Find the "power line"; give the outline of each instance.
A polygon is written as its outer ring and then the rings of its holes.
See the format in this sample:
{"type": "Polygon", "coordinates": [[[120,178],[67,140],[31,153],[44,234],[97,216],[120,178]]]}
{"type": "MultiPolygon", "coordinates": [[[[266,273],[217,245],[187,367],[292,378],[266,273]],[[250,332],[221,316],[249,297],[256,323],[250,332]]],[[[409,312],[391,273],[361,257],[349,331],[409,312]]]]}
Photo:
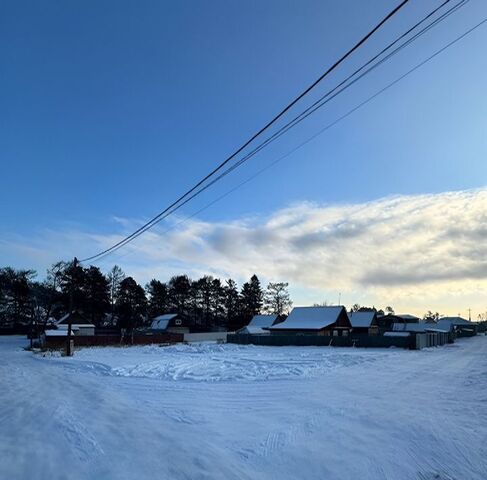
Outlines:
{"type": "Polygon", "coordinates": [[[310,106],[247,154],[208,183],[173,207],[169,207],[131,234],[109,248],[84,260],[86,261],[105,256],[122,247],[148,230],[165,218],[170,215],[237,168],[275,140],[347,89],[422,35],[467,3],[470,0],[461,0],[447,11],[426,26],[387,55],[375,63],[369,66],[375,60],[405,37],[452,0],[447,0],[406,31],[336,86],[321,97],[310,106]],[[357,73],[362,71],[366,66],[370,67],[354,79],[350,81],[357,73]]]}
{"type": "MultiPolygon", "coordinates": [[[[472,33],[478,28],[487,22],[486,18],[459,36],[415,66],[357,105],[321,129],[316,133],[285,154],[281,156],[226,192],[192,214],[160,233],[165,234],[198,215],[231,194],[283,160],[287,158],[334,126],[342,121],[386,91],[420,68],[451,47],[472,33]]],[[[120,257],[121,258],[132,252],[128,252],[120,257]]]]}
{"type": "Polygon", "coordinates": [[[334,70],[359,48],[378,30],[403,7],[410,1],[408,0],[403,0],[391,11],[371,30],[331,66],[317,79],[293,100],[264,126],[232,154],[228,157],[195,185],[165,209],[159,214],[144,225],[122,240],[111,247],[95,255],[86,258],[81,261],[89,261],[111,251],[115,248],[134,238],[138,233],[143,231],[145,227],[150,225],[162,215],[178,204],[182,200],[192,193],[211,177],[220,170],[241,152],[251,143],[278,120],[334,70]]]}

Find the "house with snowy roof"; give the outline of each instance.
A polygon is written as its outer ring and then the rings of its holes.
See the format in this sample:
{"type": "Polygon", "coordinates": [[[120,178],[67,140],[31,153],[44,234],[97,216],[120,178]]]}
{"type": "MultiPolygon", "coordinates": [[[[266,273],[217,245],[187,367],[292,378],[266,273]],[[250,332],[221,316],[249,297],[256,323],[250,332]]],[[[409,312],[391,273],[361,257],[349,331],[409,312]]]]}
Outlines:
{"type": "MultiPolygon", "coordinates": [[[[73,335],[78,335],[91,336],[95,335],[95,325],[83,315],[78,311],[72,311],[74,312],[68,313],[55,322],[56,329],[59,331],[67,331],[70,323],[71,323],[71,329],[73,335]]],[[[62,335],[60,332],[56,335],[62,335]]]]}
{"type": "Polygon", "coordinates": [[[459,316],[455,316],[453,317],[443,317],[438,320],[438,325],[440,325],[445,329],[450,329],[454,331],[458,336],[473,336],[477,334],[478,325],[474,322],[465,319],[459,316]]]}
{"type": "Polygon", "coordinates": [[[393,323],[418,323],[420,320],[420,318],[414,315],[408,314],[389,314],[385,315],[381,315],[377,316],[377,323],[379,328],[382,332],[387,331],[392,331],[393,323]]]}
{"type": "Polygon", "coordinates": [[[352,327],[348,316],[345,307],[341,306],[319,306],[317,307],[295,307],[284,322],[269,327],[269,331],[274,335],[284,334],[299,335],[348,336],[352,327]]]}
{"type": "Polygon", "coordinates": [[[252,319],[247,326],[244,327],[237,331],[237,333],[242,334],[270,334],[269,327],[273,326],[278,320],[279,316],[275,314],[264,314],[260,315],[255,315],[252,319]]]}
{"type": "Polygon", "coordinates": [[[353,331],[353,333],[362,334],[373,335],[377,335],[378,333],[377,315],[376,311],[372,310],[370,311],[361,311],[351,312],[348,314],[349,316],[353,331]]]}
{"type": "Polygon", "coordinates": [[[167,314],[160,315],[152,319],[151,326],[150,330],[154,333],[189,333],[190,330],[186,323],[184,318],[180,315],[176,313],[171,313],[167,314]]]}

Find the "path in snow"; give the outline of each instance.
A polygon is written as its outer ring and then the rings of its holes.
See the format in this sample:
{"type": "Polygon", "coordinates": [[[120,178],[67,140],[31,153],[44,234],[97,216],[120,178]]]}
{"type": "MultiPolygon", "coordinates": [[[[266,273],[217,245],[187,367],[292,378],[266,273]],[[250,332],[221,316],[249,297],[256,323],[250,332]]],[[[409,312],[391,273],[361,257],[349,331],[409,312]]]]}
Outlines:
{"type": "Polygon", "coordinates": [[[0,478],[13,479],[285,479],[437,479],[478,480],[487,478],[487,337],[463,339],[453,345],[417,352],[394,349],[376,350],[305,347],[268,347],[221,345],[82,349],[72,358],[41,357],[22,350],[25,339],[0,336],[0,478]]]}

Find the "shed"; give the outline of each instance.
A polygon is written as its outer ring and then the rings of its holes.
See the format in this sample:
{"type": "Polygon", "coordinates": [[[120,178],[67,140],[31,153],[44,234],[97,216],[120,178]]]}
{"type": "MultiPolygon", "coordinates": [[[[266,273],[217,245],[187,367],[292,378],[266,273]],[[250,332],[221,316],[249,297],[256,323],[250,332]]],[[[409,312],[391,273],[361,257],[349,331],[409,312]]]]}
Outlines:
{"type": "Polygon", "coordinates": [[[349,313],[349,316],[353,331],[353,333],[373,335],[378,335],[377,315],[376,311],[371,311],[358,311],[349,313]]]}
{"type": "Polygon", "coordinates": [[[473,336],[477,334],[478,324],[465,319],[459,316],[455,316],[453,317],[443,317],[437,322],[445,328],[451,328],[460,336],[473,336]]]}
{"type": "Polygon", "coordinates": [[[58,320],[55,325],[58,330],[68,330],[69,324],[70,322],[73,335],[87,336],[91,336],[95,335],[95,325],[91,323],[88,319],[79,312],[75,311],[71,313],[68,313],[58,320]]]}
{"type": "Polygon", "coordinates": [[[418,323],[420,319],[414,315],[408,314],[389,314],[387,315],[381,315],[377,316],[377,322],[378,326],[381,331],[388,331],[392,330],[393,323],[418,323]]]}
{"type": "Polygon", "coordinates": [[[164,314],[153,318],[151,325],[151,330],[154,332],[183,333],[189,333],[189,329],[185,321],[182,316],[176,313],[169,314],[164,314]]]}
{"type": "Polygon", "coordinates": [[[274,314],[270,315],[255,315],[246,327],[244,327],[237,331],[237,333],[244,334],[270,334],[268,328],[274,325],[278,320],[278,315],[274,314]]]}
{"type": "Polygon", "coordinates": [[[351,324],[344,306],[321,306],[319,307],[295,307],[284,322],[268,327],[272,334],[311,335],[320,335],[325,336],[329,335],[338,336],[348,336],[351,330],[351,324]]]}

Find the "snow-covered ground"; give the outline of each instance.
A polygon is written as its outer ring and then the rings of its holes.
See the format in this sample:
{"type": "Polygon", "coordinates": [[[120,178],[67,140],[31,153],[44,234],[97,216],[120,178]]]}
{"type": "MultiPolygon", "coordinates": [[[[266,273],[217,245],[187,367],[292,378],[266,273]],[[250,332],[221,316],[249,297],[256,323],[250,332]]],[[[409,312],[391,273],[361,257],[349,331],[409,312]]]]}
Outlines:
{"type": "Polygon", "coordinates": [[[324,347],[265,347],[209,344],[170,347],[96,348],[78,350],[73,358],[34,355],[21,349],[27,340],[17,337],[0,337],[0,479],[12,480],[95,479],[139,480],[152,479],[365,479],[478,480],[487,478],[487,336],[459,340],[456,344],[424,351],[343,349],[324,347]]]}

